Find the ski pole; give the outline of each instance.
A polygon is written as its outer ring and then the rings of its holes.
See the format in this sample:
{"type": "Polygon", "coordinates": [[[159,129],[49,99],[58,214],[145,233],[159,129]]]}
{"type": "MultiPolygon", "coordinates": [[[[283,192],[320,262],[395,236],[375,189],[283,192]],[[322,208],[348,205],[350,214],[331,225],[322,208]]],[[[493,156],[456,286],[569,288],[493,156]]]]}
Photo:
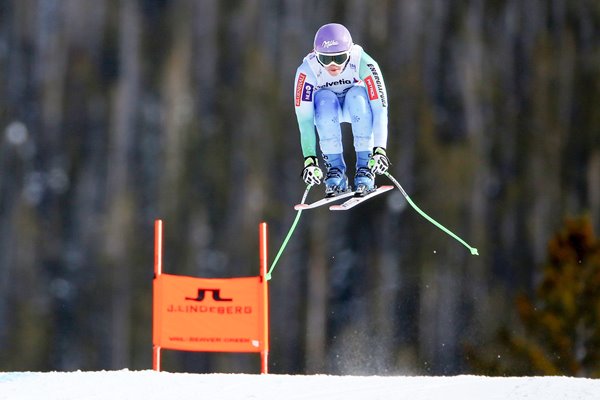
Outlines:
{"type": "Polygon", "coordinates": [[[384,173],[395,185],[400,191],[410,205],[419,213],[430,222],[443,231],[458,241],[470,250],[471,255],[479,255],[477,249],[469,245],[463,240],[439,223],[429,216],[424,212],[414,203],[406,192],[399,183],[390,173],[386,171],[384,173]]]}
{"type": "MultiPolygon", "coordinates": [[[[283,242],[266,276],[267,281],[271,279],[271,275],[278,261],[294,231],[297,225],[301,215],[302,209],[298,210],[298,211],[294,221],[283,242]]],[[[308,185],[305,190],[302,198],[301,203],[305,203],[308,193],[313,185],[308,185]]]]}

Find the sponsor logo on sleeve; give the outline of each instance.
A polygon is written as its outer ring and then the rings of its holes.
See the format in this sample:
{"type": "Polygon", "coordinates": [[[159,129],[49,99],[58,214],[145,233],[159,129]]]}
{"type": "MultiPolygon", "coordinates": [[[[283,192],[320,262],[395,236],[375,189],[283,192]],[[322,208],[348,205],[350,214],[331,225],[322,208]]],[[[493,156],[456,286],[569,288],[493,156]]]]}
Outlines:
{"type": "Polygon", "coordinates": [[[368,95],[370,100],[374,100],[378,99],[378,96],[373,79],[370,75],[368,77],[364,79],[365,84],[366,84],[368,95]]]}
{"type": "MultiPolygon", "coordinates": [[[[383,107],[387,107],[387,103],[385,94],[382,82],[377,68],[372,64],[367,64],[375,81],[375,86],[379,95],[383,107]]],[[[375,93],[375,97],[371,97],[371,90],[369,87],[369,97],[372,101],[378,97],[375,93]]],[[[370,76],[365,81],[366,83],[369,78],[371,85],[373,84],[373,80],[370,76]]]]}
{"type": "Polygon", "coordinates": [[[304,85],[306,78],[306,74],[302,73],[300,73],[298,77],[295,94],[295,103],[296,107],[299,107],[301,103],[302,96],[304,85]]]}
{"type": "Polygon", "coordinates": [[[304,86],[302,93],[302,101],[311,102],[314,90],[314,86],[309,83],[305,83],[304,86]]]}

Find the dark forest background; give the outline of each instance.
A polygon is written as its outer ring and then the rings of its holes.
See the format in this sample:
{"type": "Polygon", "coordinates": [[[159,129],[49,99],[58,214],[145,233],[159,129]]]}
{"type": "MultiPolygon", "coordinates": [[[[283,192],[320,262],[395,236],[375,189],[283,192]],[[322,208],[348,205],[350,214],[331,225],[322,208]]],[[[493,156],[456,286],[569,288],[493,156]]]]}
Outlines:
{"type": "MultiPolygon", "coordinates": [[[[379,197],[347,213],[307,211],[274,272],[271,284],[271,373],[452,374],[484,371],[593,375],[589,369],[483,369],[482,363],[472,361],[491,356],[497,361],[509,353],[498,338],[533,332],[519,317],[531,316],[547,266],[571,262],[573,276],[585,276],[573,288],[600,279],[598,254],[583,259],[577,255],[595,253],[594,228],[600,228],[600,2],[595,0],[0,0],[0,370],[151,369],[151,284],[153,275],[153,219],[162,218],[165,224],[165,272],[211,277],[256,275],[258,271],[258,222],[269,222],[271,260],[295,217],[293,205],[301,199],[305,184],[301,181],[302,155],[293,106],[294,71],[311,48],[315,29],[328,22],[345,23],[356,41],[380,63],[390,102],[388,153],[392,171],[417,205],[479,250],[479,258],[409,208],[398,190],[379,197]],[[554,258],[547,245],[561,231],[568,238],[563,243],[589,243],[589,253],[575,252],[575,257],[554,258]],[[569,240],[566,217],[583,218],[584,241],[569,240]]],[[[165,352],[165,370],[206,372],[258,372],[258,356],[165,352]]],[[[600,292],[589,292],[580,317],[568,319],[573,334],[600,335],[600,292]]],[[[571,349],[579,360],[598,342],[574,341],[571,349]]],[[[551,359],[561,356],[552,350],[539,350],[551,359]]],[[[312,189],[311,201],[321,196],[322,188],[312,189]]]]}

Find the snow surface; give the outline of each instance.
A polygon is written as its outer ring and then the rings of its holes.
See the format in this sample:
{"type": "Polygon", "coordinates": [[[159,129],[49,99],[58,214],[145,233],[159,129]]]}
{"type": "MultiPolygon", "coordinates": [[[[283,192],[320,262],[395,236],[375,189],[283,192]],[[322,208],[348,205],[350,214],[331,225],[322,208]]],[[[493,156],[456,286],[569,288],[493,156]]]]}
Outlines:
{"type": "Polygon", "coordinates": [[[147,400],[160,399],[208,399],[212,400],[243,399],[308,399],[312,400],[353,399],[370,400],[374,399],[447,400],[485,400],[490,399],[515,400],[600,399],[600,379],[561,377],[484,377],[467,375],[450,377],[425,377],[337,376],[315,375],[311,376],[289,375],[209,374],[195,374],[123,370],[119,371],[87,372],[10,372],[0,373],[0,399],[64,400],[139,399],[147,400]]]}

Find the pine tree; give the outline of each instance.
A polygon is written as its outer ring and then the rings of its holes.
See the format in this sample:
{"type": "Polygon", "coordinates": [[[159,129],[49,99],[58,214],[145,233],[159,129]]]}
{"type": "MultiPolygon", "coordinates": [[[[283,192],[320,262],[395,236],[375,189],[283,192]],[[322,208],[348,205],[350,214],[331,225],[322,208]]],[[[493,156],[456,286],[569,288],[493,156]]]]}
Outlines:
{"type": "Polygon", "coordinates": [[[517,332],[506,325],[499,331],[496,343],[484,350],[468,349],[469,359],[477,372],[495,375],[559,375],[600,377],[600,241],[594,234],[590,217],[568,218],[563,228],[550,239],[548,246],[548,258],[544,266],[542,280],[536,288],[534,299],[522,294],[517,297],[515,302],[521,330],[517,332]]]}

